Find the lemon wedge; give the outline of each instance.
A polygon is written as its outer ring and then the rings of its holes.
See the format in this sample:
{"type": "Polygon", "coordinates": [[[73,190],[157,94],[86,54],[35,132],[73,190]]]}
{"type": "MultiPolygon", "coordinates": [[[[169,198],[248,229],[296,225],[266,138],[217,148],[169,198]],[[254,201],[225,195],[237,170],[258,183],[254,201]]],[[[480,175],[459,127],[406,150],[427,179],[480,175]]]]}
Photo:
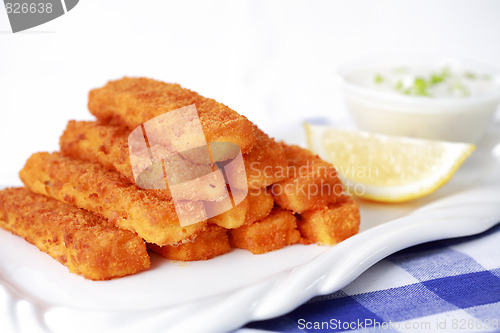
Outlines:
{"type": "Polygon", "coordinates": [[[475,149],[474,144],[418,139],[384,135],[351,130],[341,130],[325,126],[313,125],[305,123],[305,128],[309,149],[335,166],[341,179],[349,193],[364,198],[384,202],[402,202],[422,197],[435,191],[449,180],[475,149]]]}

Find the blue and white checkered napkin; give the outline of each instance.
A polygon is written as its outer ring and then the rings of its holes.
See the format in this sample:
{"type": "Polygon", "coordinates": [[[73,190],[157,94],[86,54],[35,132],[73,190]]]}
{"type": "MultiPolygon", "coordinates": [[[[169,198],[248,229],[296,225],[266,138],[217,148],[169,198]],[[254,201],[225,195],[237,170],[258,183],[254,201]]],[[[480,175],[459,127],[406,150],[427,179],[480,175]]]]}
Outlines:
{"type": "Polygon", "coordinates": [[[329,295],[316,297],[289,314],[271,320],[249,323],[246,327],[265,331],[294,332],[340,331],[363,332],[381,331],[388,332],[472,332],[477,331],[500,332],[500,224],[488,231],[479,235],[448,240],[437,241],[420,245],[398,252],[379,262],[342,290],[329,295]]]}

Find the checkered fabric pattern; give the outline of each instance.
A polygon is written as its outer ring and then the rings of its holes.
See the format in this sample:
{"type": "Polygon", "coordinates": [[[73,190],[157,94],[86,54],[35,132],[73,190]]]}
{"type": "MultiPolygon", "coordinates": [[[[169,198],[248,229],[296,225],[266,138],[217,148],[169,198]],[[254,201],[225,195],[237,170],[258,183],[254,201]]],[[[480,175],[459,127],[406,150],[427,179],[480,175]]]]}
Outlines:
{"type": "Polygon", "coordinates": [[[316,297],[289,314],[269,320],[249,323],[246,331],[259,330],[281,332],[332,332],[336,331],[367,332],[500,332],[500,225],[480,235],[432,242],[412,247],[396,253],[376,264],[345,288],[329,295],[316,297]]]}

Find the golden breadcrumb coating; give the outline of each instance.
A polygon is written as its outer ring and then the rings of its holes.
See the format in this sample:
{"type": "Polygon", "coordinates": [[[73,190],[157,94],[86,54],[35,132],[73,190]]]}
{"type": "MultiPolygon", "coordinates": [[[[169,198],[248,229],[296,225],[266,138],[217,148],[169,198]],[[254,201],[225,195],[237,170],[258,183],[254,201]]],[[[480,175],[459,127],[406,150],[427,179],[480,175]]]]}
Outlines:
{"type": "Polygon", "coordinates": [[[255,190],[249,192],[248,202],[249,206],[246,216],[245,224],[251,224],[255,222],[263,219],[268,216],[271,212],[274,206],[274,200],[271,194],[265,189],[261,189],[255,190]]]}
{"type": "Polygon", "coordinates": [[[223,254],[228,253],[231,249],[228,238],[226,229],[213,225],[209,225],[205,231],[197,236],[193,241],[178,245],[168,246],[160,246],[153,244],[148,244],[148,248],[154,252],[164,257],[172,260],[189,261],[207,260],[223,254]]]}
{"type": "MultiPolygon", "coordinates": [[[[135,183],[134,177],[130,163],[128,140],[130,130],[124,127],[107,125],[99,122],[79,121],[70,121],[60,139],[61,152],[67,156],[101,164],[111,170],[116,170],[126,177],[130,182],[135,183]]],[[[269,137],[255,126],[254,128],[256,139],[253,150],[243,156],[246,172],[246,178],[239,169],[227,176],[233,187],[242,189],[247,184],[249,188],[256,189],[263,188],[286,178],[287,172],[287,160],[282,146],[269,137]]],[[[196,187],[196,191],[187,189],[183,192],[186,196],[181,198],[187,200],[221,201],[227,194],[221,186],[211,187],[204,183],[219,184],[219,174],[213,173],[213,179],[205,177],[199,179],[197,183],[190,182],[189,186],[196,187]]],[[[190,162],[186,157],[184,162],[175,166],[174,172],[182,174],[184,178],[193,179],[199,174],[203,174],[204,167],[190,162]]],[[[161,198],[171,198],[168,186],[166,190],[150,190],[161,198]]],[[[149,153],[145,151],[142,155],[144,159],[144,164],[150,163],[149,153]]],[[[140,151],[136,150],[136,156],[141,157],[140,151]]]]}
{"type": "MultiPolygon", "coordinates": [[[[146,191],[140,189],[135,185],[131,184],[117,172],[107,170],[101,165],[68,158],[59,153],[36,153],[29,158],[20,174],[21,179],[30,190],[99,214],[105,217],[122,228],[136,232],[141,237],[148,242],[160,245],[170,245],[188,241],[206,228],[206,221],[181,227],[178,220],[173,200],[163,200],[146,191]]],[[[199,219],[197,205],[203,206],[203,202],[186,202],[185,209],[186,214],[193,214],[192,219],[199,219]]]]}
{"type": "MultiPolygon", "coordinates": [[[[254,131],[256,139],[253,149],[248,153],[243,155],[248,188],[253,189],[258,189],[263,188],[287,178],[287,168],[288,162],[283,148],[280,143],[276,142],[254,125],[254,131]]],[[[244,184],[242,180],[246,179],[237,171],[230,174],[229,180],[232,185],[237,188],[243,188],[244,184]]]]}
{"type": "Polygon", "coordinates": [[[300,233],[297,229],[296,220],[295,216],[289,211],[284,210],[278,207],[274,207],[270,215],[262,220],[249,225],[245,225],[239,228],[230,230],[229,235],[231,246],[238,248],[246,249],[250,251],[254,254],[261,254],[280,249],[286,246],[299,242],[300,238],[300,233]]]}
{"type": "MultiPolygon", "coordinates": [[[[250,224],[266,217],[271,211],[274,205],[274,198],[264,189],[257,190],[253,190],[249,191],[245,199],[237,205],[229,210],[210,218],[208,222],[212,224],[216,224],[227,229],[232,229],[237,228],[245,224],[250,224]]],[[[220,203],[213,203],[216,205],[220,203]]],[[[205,203],[206,207],[207,203],[205,203]]]]}
{"type": "Polygon", "coordinates": [[[329,203],[335,203],[340,199],[343,193],[343,186],[337,175],[335,168],[330,164],[324,161],[306,149],[293,145],[282,144],[288,161],[288,176],[289,178],[273,185],[271,191],[274,196],[276,204],[285,209],[291,210],[295,213],[301,213],[308,210],[325,208],[329,203]]]}
{"type": "MultiPolygon", "coordinates": [[[[123,127],[105,125],[101,123],[84,121],[70,121],[60,139],[61,152],[65,155],[70,157],[100,164],[110,170],[115,170],[127,178],[130,182],[138,185],[135,180],[130,161],[128,137],[130,130],[123,127]]],[[[183,186],[182,190],[176,190],[176,196],[181,200],[198,200],[219,201],[228,196],[224,178],[222,173],[207,173],[207,167],[193,163],[178,156],[172,163],[165,162],[165,167],[170,169],[172,173],[178,178],[191,180],[176,186],[183,186]]],[[[152,182],[148,188],[155,187],[160,183],[167,189],[152,189],[148,191],[164,199],[172,197],[168,184],[163,177],[152,182]]],[[[135,162],[147,166],[151,164],[151,159],[147,149],[136,148],[135,162]]],[[[163,175],[162,169],[159,174],[163,175]]]]}
{"type": "Polygon", "coordinates": [[[35,194],[24,188],[11,188],[0,191],[0,227],[22,237],[67,267],[70,272],[78,274],[92,280],[107,280],[137,273],[150,268],[150,260],[144,241],[131,231],[121,229],[113,225],[101,217],[86,211],[44,196],[35,194]]]}
{"type": "MultiPolygon", "coordinates": [[[[183,88],[179,84],[167,83],[145,78],[130,78],[126,77],[115,81],[108,82],[104,87],[91,90],[89,94],[88,108],[92,114],[102,121],[126,126],[132,130],[150,119],[174,110],[195,104],[207,142],[231,142],[237,144],[243,153],[249,152],[254,144],[255,138],[252,124],[248,119],[226,106],[211,99],[203,97],[193,91],[183,88]]],[[[176,135],[181,137],[190,135],[188,124],[179,124],[176,135]]],[[[183,150],[178,147],[174,147],[179,151],[183,150]]]]}
{"type": "Polygon", "coordinates": [[[336,204],[330,204],[326,207],[321,209],[307,211],[301,214],[298,219],[297,224],[303,239],[304,243],[317,243],[327,245],[334,245],[354,235],[359,231],[360,219],[360,215],[358,207],[354,201],[350,196],[345,195],[336,204]]]}

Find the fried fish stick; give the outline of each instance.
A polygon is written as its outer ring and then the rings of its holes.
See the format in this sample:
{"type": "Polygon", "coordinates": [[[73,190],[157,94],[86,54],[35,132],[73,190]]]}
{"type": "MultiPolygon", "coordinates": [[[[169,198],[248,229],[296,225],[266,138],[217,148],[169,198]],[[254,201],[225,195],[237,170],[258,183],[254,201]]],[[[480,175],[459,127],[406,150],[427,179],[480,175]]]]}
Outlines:
{"type": "Polygon", "coordinates": [[[248,225],[261,220],[268,216],[271,212],[274,206],[274,200],[271,194],[265,189],[261,189],[255,190],[249,192],[248,202],[249,204],[249,209],[246,215],[245,225],[248,225]]]}
{"type": "Polygon", "coordinates": [[[24,188],[10,188],[0,192],[0,227],[22,237],[67,267],[71,273],[75,273],[92,280],[107,280],[137,273],[150,268],[150,261],[144,241],[131,231],[121,229],[110,224],[99,216],[78,208],[38,194],[33,193],[24,188]]]}
{"type": "MultiPolygon", "coordinates": [[[[130,163],[129,150],[127,137],[130,131],[124,127],[106,125],[98,122],[78,121],[70,121],[60,139],[61,152],[67,156],[92,162],[99,163],[112,170],[116,170],[126,177],[130,182],[135,183],[134,177],[130,163]]],[[[255,126],[254,128],[256,139],[254,147],[251,152],[243,155],[246,172],[246,179],[240,169],[227,175],[233,187],[242,189],[247,184],[243,181],[247,181],[248,187],[252,189],[260,189],[277,182],[285,179],[287,172],[287,161],[283,147],[268,136],[255,126]]],[[[197,184],[191,183],[190,186],[196,187],[196,190],[185,189],[185,196],[181,199],[190,200],[196,200],[219,201],[225,198],[227,191],[219,186],[214,187],[206,186],[208,181],[212,184],[219,184],[218,174],[214,173],[212,178],[201,178],[197,184]]],[[[184,174],[189,171],[191,179],[203,172],[202,166],[187,161],[174,170],[177,173],[184,174]]],[[[164,190],[152,190],[157,195],[164,198],[172,197],[168,189],[164,190]]],[[[150,159],[148,152],[143,152],[145,163],[149,163],[150,159]]]]}
{"type": "MultiPolygon", "coordinates": [[[[237,228],[245,224],[250,224],[266,217],[271,211],[274,205],[274,198],[264,189],[257,190],[250,190],[244,200],[234,207],[222,213],[212,217],[208,221],[209,223],[218,225],[227,229],[232,229],[237,228]]],[[[220,203],[213,203],[213,205],[217,205],[220,203]]]]}
{"type": "Polygon", "coordinates": [[[299,216],[297,223],[298,227],[303,238],[303,243],[317,243],[327,245],[334,245],[354,235],[359,231],[360,217],[359,208],[350,196],[345,195],[337,203],[328,205],[328,207],[322,209],[306,211],[299,216]]]}
{"type": "Polygon", "coordinates": [[[288,179],[273,185],[271,191],[277,204],[281,207],[285,209],[291,210],[295,213],[300,213],[309,210],[325,208],[328,204],[337,202],[342,197],[343,191],[343,186],[334,167],[309,151],[298,146],[282,144],[288,161],[288,179]]]}
{"type": "Polygon", "coordinates": [[[164,257],[172,260],[189,261],[207,260],[226,253],[230,251],[231,249],[226,229],[213,225],[211,225],[202,233],[197,236],[193,241],[178,245],[168,246],[160,246],[153,244],[148,244],[148,248],[152,251],[164,257]]]}
{"type": "MultiPolygon", "coordinates": [[[[128,142],[129,129],[123,127],[106,125],[101,123],[82,121],[70,121],[60,139],[61,152],[65,155],[70,157],[100,164],[111,170],[115,170],[127,178],[130,182],[146,188],[154,188],[155,182],[159,182],[167,188],[163,189],[152,189],[148,191],[163,199],[172,198],[168,184],[163,179],[155,179],[144,185],[144,179],[138,179],[137,183],[132,170],[128,142]]],[[[176,194],[180,200],[196,200],[219,201],[227,197],[227,191],[222,173],[207,173],[206,166],[196,164],[179,157],[175,160],[170,159],[171,163],[165,165],[166,168],[170,168],[172,174],[180,178],[192,180],[178,185],[183,186],[182,190],[177,190],[176,194]]],[[[147,165],[151,164],[151,159],[148,151],[134,147],[136,163],[147,165]]],[[[162,149],[160,146],[152,149],[162,149]]],[[[163,148],[169,150],[168,146],[163,148]]],[[[160,175],[164,175],[161,170],[160,175]]]]}
{"type": "Polygon", "coordinates": [[[239,248],[250,250],[253,254],[261,254],[280,249],[286,246],[299,242],[300,238],[300,233],[297,229],[296,220],[295,216],[289,211],[284,210],[278,207],[274,207],[270,215],[262,220],[249,225],[245,225],[239,228],[235,229],[229,231],[230,244],[234,247],[239,248]]]}
{"type": "MultiPolygon", "coordinates": [[[[162,200],[130,183],[117,172],[107,170],[100,165],[68,158],[59,153],[38,153],[31,156],[20,173],[21,179],[30,190],[85,209],[101,215],[122,228],[135,232],[142,238],[148,242],[160,245],[170,245],[189,241],[206,228],[206,221],[182,227],[180,225],[175,206],[172,200],[162,200]]],[[[204,217],[199,215],[201,210],[196,207],[203,202],[186,202],[184,209],[185,215],[192,214],[192,220],[200,220],[204,217]]]]}
{"type": "MultiPolygon", "coordinates": [[[[280,143],[276,142],[254,125],[254,131],[256,139],[253,149],[248,153],[243,155],[248,188],[253,189],[258,189],[263,188],[287,178],[287,168],[288,162],[283,148],[280,143]]],[[[229,181],[235,188],[244,188],[244,178],[241,172],[234,172],[229,175],[229,181]]]]}
{"type": "MultiPolygon", "coordinates": [[[[226,106],[211,99],[203,97],[193,91],[183,88],[177,84],[167,83],[145,78],[125,78],[108,82],[104,87],[90,90],[88,107],[91,113],[104,122],[125,125],[132,130],[151,119],[171,111],[195,104],[207,142],[229,142],[237,144],[243,153],[249,152],[255,140],[252,123],[248,119],[226,106]]],[[[177,138],[190,137],[189,123],[183,124],[179,123],[174,134],[177,138]]],[[[178,151],[184,151],[179,147],[173,147],[178,151]]]]}

